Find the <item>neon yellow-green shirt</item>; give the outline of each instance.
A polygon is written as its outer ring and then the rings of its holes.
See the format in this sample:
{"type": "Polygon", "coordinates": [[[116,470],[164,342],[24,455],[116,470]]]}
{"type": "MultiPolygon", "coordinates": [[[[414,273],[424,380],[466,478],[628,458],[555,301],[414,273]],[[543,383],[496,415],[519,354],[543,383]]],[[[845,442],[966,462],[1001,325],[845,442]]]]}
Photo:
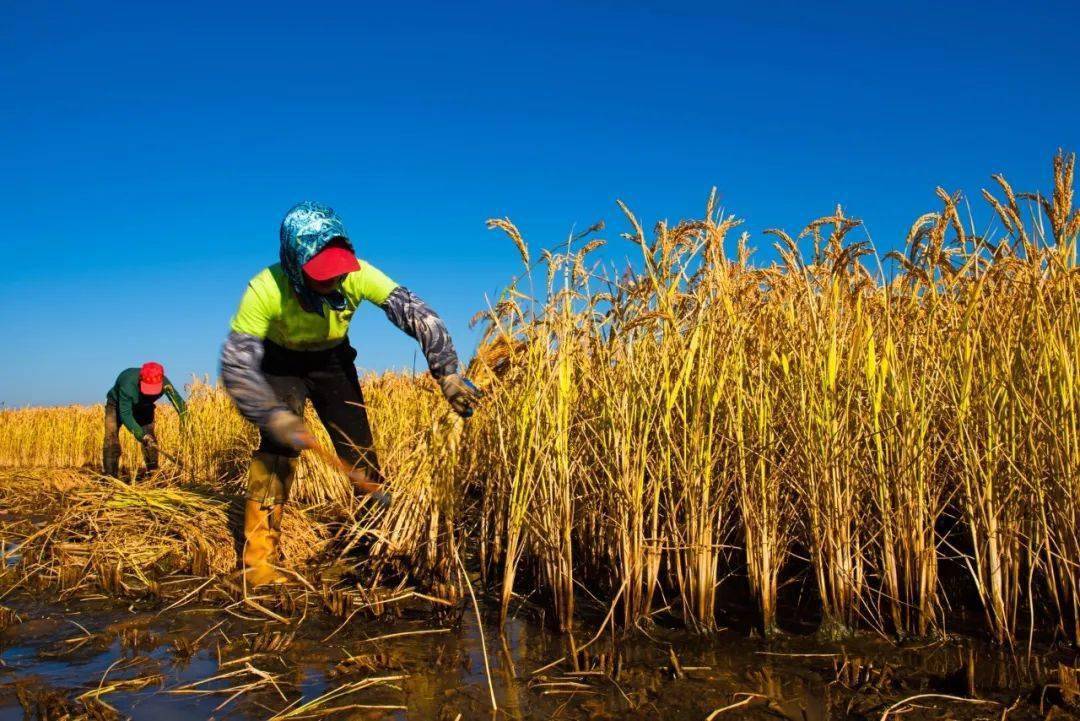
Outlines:
{"type": "Polygon", "coordinates": [[[346,337],[351,320],[357,307],[366,300],[377,305],[384,303],[397,284],[371,264],[361,260],[359,270],[349,274],[343,283],[341,290],[347,301],[345,310],[337,311],[324,304],[323,315],[304,311],[280,264],[271,265],[252,278],[241,300],[239,308],[231,323],[232,331],[257,337],[294,350],[323,350],[337,345],[346,337]]]}

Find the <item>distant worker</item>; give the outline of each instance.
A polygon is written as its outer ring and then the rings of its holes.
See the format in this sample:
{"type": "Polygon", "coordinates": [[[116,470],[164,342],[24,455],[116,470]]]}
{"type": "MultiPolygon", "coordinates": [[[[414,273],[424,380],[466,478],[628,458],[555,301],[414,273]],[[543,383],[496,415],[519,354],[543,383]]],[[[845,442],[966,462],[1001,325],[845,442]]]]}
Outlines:
{"type": "Polygon", "coordinates": [[[260,442],[251,462],[245,503],[243,564],[249,587],[286,581],[277,569],[282,511],[290,492],[300,451],[314,447],[315,440],[303,421],[304,403],[309,397],[341,460],[351,468],[356,485],[381,484],[382,478],[354,361],[356,354],[347,335],[352,315],[364,300],[379,306],[394,325],[419,342],[430,371],[454,411],[469,418],[479,394],[475,387],[458,373],[458,359],[445,324],[424,301],[368,263],[359,261],[341,219],[330,207],[306,201],[289,209],[280,226],[280,262],[264,269],[248,283],[221,354],[221,374],[225,386],[242,414],[260,428],[260,442]]]}
{"type": "Polygon", "coordinates": [[[147,472],[154,472],[158,467],[158,446],[154,429],[155,403],[162,395],[166,395],[183,421],[186,414],[186,407],[183,399],[164,373],[163,366],[155,362],[147,362],[139,368],[129,368],[120,373],[107,395],[105,410],[105,431],[103,449],[103,468],[105,475],[119,478],[119,463],[121,455],[119,432],[121,424],[127,428],[141,444],[147,472]]]}

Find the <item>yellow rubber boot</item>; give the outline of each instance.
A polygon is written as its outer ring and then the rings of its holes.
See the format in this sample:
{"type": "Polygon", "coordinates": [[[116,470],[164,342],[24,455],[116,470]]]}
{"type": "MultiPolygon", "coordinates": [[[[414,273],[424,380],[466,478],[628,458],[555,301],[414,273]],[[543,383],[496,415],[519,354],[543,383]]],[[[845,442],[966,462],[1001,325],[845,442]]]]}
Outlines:
{"type": "Polygon", "coordinates": [[[285,582],[289,579],[278,570],[281,563],[280,550],[280,533],[283,504],[287,499],[295,471],[296,459],[264,453],[256,453],[250,467],[247,498],[245,505],[244,524],[245,543],[243,557],[245,580],[247,587],[255,587],[268,584],[285,582]]]}
{"type": "Polygon", "coordinates": [[[258,501],[247,500],[245,504],[244,529],[245,542],[243,556],[245,581],[247,586],[251,588],[269,584],[286,582],[287,578],[275,567],[280,561],[278,548],[280,535],[280,531],[273,528],[274,514],[280,524],[280,505],[265,510],[258,501]]]}

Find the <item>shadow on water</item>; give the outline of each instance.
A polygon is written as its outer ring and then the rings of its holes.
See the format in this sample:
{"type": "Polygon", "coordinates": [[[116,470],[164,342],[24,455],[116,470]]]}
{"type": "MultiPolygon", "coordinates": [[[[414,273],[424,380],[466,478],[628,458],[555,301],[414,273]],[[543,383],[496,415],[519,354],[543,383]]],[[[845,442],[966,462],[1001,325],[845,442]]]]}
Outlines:
{"type": "MultiPolygon", "coordinates": [[[[160,721],[197,718],[264,719],[291,707],[295,718],[402,719],[492,719],[477,618],[462,611],[436,615],[424,604],[396,609],[393,620],[367,619],[346,623],[328,614],[311,614],[299,626],[267,621],[222,606],[192,605],[166,611],[142,601],[127,606],[100,598],[61,604],[20,594],[3,600],[15,614],[0,636],[0,720],[31,718],[150,718],[160,721]]],[[[822,644],[811,637],[788,636],[767,642],[730,631],[699,638],[674,629],[655,627],[621,639],[602,634],[591,644],[569,635],[555,635],[525,618],[514,618],[500,636],[486,627],[492,681],[499,708],[496,719],[705,719],[715,709],[739,704],[717,718],[800,719],[879,718],[892,704],[910,696],[934,694],[901,709],[903,718],[975,718],[1044,719],[1049,706],[1044,685],[1056,681],[1059,656],[1018,657],[969,639],[897,645],[876,637],[860,637],[841,643],[822,644]],[[981,705],[950,701],[942,696],[982,699],[981,705]]]]}

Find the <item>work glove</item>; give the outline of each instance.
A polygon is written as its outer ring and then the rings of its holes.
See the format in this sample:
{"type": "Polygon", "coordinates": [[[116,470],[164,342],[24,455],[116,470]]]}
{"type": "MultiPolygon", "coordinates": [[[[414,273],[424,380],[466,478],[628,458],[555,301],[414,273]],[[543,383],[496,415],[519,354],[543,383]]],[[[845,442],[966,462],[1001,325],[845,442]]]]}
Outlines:
{"type": "Polygon", "coordinates": [[[389,492],[385,490],[379,490],[368,495],[369,497],[374,503],[379,510],[384,511],[388,510],[391,504],[391,496],[389,492]]]}
{"type": "Polygon", "coordinates": [[[455,412],[464,418],[468,418],[472,416],[476,404],[483,394],[471,381],[459,374],[455,373],[438,379],[441,390],[455,412]]]}
{"type": "Polygon", "coordinates": [[[277,411],[270,416],[265,429],[272,439],[278,443],[298,451],[310,448],[315,445],[315,439],[300,417],[288,411],[277,411]]]}
{"type": "Polygon", "coordinates": [[[348,475],[355,488],[362,493],[368,498],[372,500],[379,509],[384,511],[390,506],[391,498],[390,494],[383,483],[373,480],[371,474],[365,469],[359,468],[350,471],[348,475]]]}
{"type": "Polygon", "coordinates": [[[153,434],[147,433],[142,437],[141,442],[145,449],[152,450],[157,448],[157,442],[153,434]]]}

